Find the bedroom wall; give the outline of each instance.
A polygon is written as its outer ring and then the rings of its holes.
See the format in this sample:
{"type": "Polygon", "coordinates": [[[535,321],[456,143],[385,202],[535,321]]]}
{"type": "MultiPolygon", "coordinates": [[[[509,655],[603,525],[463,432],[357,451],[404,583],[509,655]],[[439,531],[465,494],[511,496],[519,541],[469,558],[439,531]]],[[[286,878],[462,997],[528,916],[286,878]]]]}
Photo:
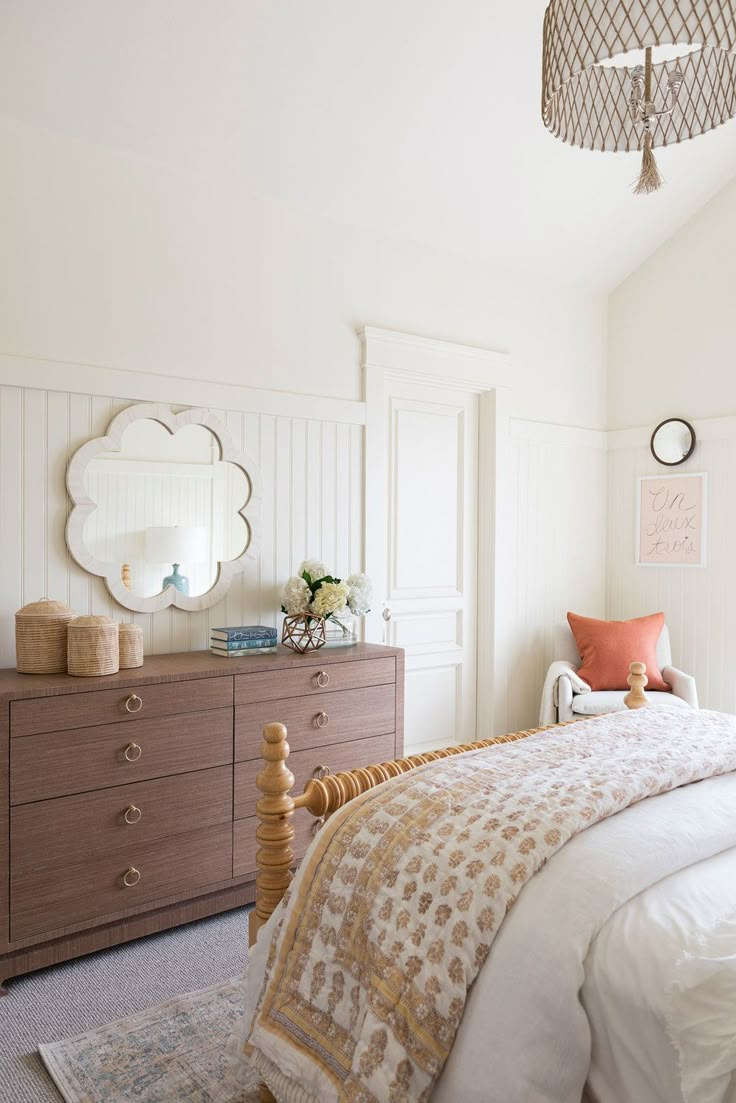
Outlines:
{"type": "MultiPolygon", "coordinates": [[[[105,591],[82,577],[63,550],[63,461],[84,436],[101,432],[112,407],[95,387],[95,374],[114,372],[120,386],[108,394],[147,399],[153,381],[164,388],[159,400],[185,404],[182,379],[211,381],[227,396],[226,412],[246,433],[256,417],[270,458],[276,531],[254,595],[240,592],[214,617],[231,621],[273,608],[277,584],[304,553],[321,551],[307,527],[325,524],[324,546],[330,548],[349,528],[354,549],[362,540],[353,504],[346,515],[315,522],[299,493],[305,479],[335,479],[333,468],[305,475],[299,443],[291,466],[276,441],[278,416],[263,410],[262,388],[285,394],[284,441],[303,438],[308,422],[339,426],[363,395],[357,328],[369,324],[509,352],[514,366],[509,408],[515,422],[510,477],[518,491],[500,537],[516,565],[509,593],[508,657],[513,669],[523,665],[527,674],[510,689],[509,727],[522,727],[535,721],[544,667],[551,658],[551,629],[569,605],[598,616],[604,613],[605,533],[597,522],[583,543],[566,523],[571,484],[582,478],[588,499],[603,502],[606,465],[598,443],[605,424],[605,297],[593,289],[559,286],[402,240],[318,218],[257,191],[248,179],[184,175],[164,163],[7,121],[0,124],[0,149],[5,170],[0,179],[0,384],[5,384],[0,485],[5,520],[18,518],[0,581],[0,664],[13,663],[11,613],[46,589],[70,593],[83,611],[109,612],[105,591]],[[311,405],[308,417],[300,412],[300,396],[320,396],[343,405],[332,416],[311,405]],[[533,523],[525,507],[534,502],[533,523]]],[[[145,624],[149,650],[204,646],[209,618],[170,611],[145,624]]]]}
{"type": "Polygon", "coordinates": [[[733,289],[736,284],[736,183],[731,183],[612,294],[609,315],[609,433],[607,610],[610,617],[627,617],[663,609],[671,628],[675,664],[696,675],[702,706],[736,713],[736,595],[731,584],[736,533],[736,378],[730,354],[733,343],[733,289]],[[652,428],[671,415],[693,420],[699,441],[694,455],[679,471],[709,472],[709,518],[708,563],[705,569],[645,568],[634,566],[636,480],[641,475],[664,472],[648,451],[652,428]]]}

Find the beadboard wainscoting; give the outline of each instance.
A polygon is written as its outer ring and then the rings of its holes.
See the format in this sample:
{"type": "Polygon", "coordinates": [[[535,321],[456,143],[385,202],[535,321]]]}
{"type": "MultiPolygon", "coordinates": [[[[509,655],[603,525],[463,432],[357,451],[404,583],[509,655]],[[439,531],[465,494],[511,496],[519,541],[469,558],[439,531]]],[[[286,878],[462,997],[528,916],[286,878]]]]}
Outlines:
{"type": "MultiPolygon", "coordinates": [[[[81,614],[100,614],[135,620],[143,629],[145,650],[148,654],[207,649],[211,626],[252,622],[275,623],[281,583],[307,554],[321,557],[345,574],[361,569],[363,557],[363,404],[311,399],[243,388],[243,409],[232,409],[234,388],[228,388],[229,408],[211,409],[227,426],[237,446],[251,454],[259,465],[263,483],[260,552],[244,574],[236,576],[225,599],[207,611],[192,614],[171,608],[152,614],[131,614],[114,603],[101,579],[87,574],[68,556],[64,533],[69,502],[64,481],[69,456],[86,440],[104,434],[111,417],[139,398],[166,401],[167,380],[158,380],[155,396],[132,380],[130,399],[66,390],[0,385],[0,531],[3,537],[0,558],[0,668],[15,665],[13,613],[24,604],[46,594],[67,602],[81,614]]],[[[169,401],[175,394],[188,405],[202,404],[194,390],[191,402],[176,383],[168,381],[169,401]]],[[[76,376],[72,367],[57,365],[56,379],[76,376]]],[[[195,385],[217,398],[218,386],[195,385]]],[[[110,374],[99,368],[100,376],[109,381],[110,374]]]]}
{"type": "Polygon", "coordinates": [[[508,730],[522,729],[537,720],[541,689],[548,666],[554,658],[554,633],[570,609],[596,618],[605,616],[606,496],[606,432],[511,419],[511,493],[507,498],[515,511],[507,537],[513,546],[514,571],[511,586],[508,634],[508,730]]]}
{"type": "MultiPolygon", "coordinates": [[[[211,626],[275,620],[282,582],[307,554],[319,556],[343,572],[362,570],[364,560],[364,403],[187,380],[175,380],[104,368],[0,357],[0,667],[15,665],[13,612],[44,594],[65,600],[77,611],[134,620],[142,626],[147,655],[207,648],[211,626]],[[175,395],[180,406],[205,406],[225,422],[236,443],[259,463],[263,484],[260,550],[222,602],[207,611],[190,614],[174,608],[151,614],[130,614],[113,602],[102,580],[84,573],[68,555],[63,534],[69,506],[64,475],[69,457],[86,440],[104,433],[110,419],[133,401],[170,402],[175,395]]],[[[605,432],[512,419],[501,477],[506,485],[503,514],[498,523],[498,553],[504,564],[503,603],[497,632],[499,689],[506,699],[497,714],[499,732],[527,727],[535,722],[546,665],[553,659],[553,630],[570,607],[592,616],[605,614],[605,432]]],[[[480,573],[493,565],[479,563],[480,573]]]]}
{"type": "Polygon", "coordinates": [[[607,611],[610,618],[621,619],[663,610],[670,630],[674,665],[696,677],[701,707],[736,713],[736,595],[732,583],[736,529],[736,416],[694,421],[698,444],[692,457],[679,468],[668,469],[655,462],[649,447],[651,429],[620,430],[609,433],[608,490],[607,611]],[[635,562],[638,478],[648,475],[686,474],[700,472],[708,473],[707,567],[703,568],[662,567],[639,567],[635,562]]]}

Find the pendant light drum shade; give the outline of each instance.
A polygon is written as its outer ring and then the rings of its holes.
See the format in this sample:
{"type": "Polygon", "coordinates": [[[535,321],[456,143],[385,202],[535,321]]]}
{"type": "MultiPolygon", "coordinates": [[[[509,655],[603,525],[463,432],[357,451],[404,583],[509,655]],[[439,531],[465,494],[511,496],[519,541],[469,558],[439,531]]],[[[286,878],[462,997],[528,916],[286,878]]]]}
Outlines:
{"type": "Polygon", "coordinates": [[[635,151],[643,148],[643,131],[632,110],[632,67],[600,64],[635,50],[674,45],[683,47],[677,59],[651,65],[651,103],[664,106],[673,101],[673,77],[679,68],[682,79],[675,92],[673,109],[651,114],[651,146],[667,146],[705,133],[736,116],[736,15],[736,0],[718,3],[707,0],[552,0],[546,11],[544,25],[542,115],[546,127],[563,141],[583,148],[602,151],[635,151]],[[686,47],[697,48],[688,55],[686,47]]]}

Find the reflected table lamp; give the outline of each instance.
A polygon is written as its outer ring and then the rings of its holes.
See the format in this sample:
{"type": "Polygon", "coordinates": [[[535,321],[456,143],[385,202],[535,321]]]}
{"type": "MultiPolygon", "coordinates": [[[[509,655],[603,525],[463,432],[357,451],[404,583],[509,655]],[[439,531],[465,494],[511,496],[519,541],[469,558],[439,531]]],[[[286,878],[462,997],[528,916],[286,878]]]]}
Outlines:
{"type": "Polygon", "coordinates": [[[204,561],[206,557],[206,529],[202,526],[156,526],[145,529],[145,558],[150,563],[172,563],[172,573],[162,579],[162,589],[172,586],[182,594],[188,595],[190,588],[189,578],[178,570],[183,564],[186,570],[189,565],[204,561]]]}

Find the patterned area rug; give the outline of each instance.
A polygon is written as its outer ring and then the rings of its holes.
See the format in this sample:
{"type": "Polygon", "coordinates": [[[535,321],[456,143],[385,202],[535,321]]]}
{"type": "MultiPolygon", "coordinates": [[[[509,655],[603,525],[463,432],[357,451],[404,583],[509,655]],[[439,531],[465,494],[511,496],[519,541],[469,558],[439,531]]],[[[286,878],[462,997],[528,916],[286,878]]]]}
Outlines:
{"type": "Polygon", "coordinates": [[[236,1074],[232,1055],[234,1039],[242,1021],[244,1003],[243,978],[236,978],[209,988],[178,997],[150,1009],[69,1039],[38,1047],[42,1059],[66,1103],[208,1103],[257,1103],[257,1076],[236,1074]]]}

